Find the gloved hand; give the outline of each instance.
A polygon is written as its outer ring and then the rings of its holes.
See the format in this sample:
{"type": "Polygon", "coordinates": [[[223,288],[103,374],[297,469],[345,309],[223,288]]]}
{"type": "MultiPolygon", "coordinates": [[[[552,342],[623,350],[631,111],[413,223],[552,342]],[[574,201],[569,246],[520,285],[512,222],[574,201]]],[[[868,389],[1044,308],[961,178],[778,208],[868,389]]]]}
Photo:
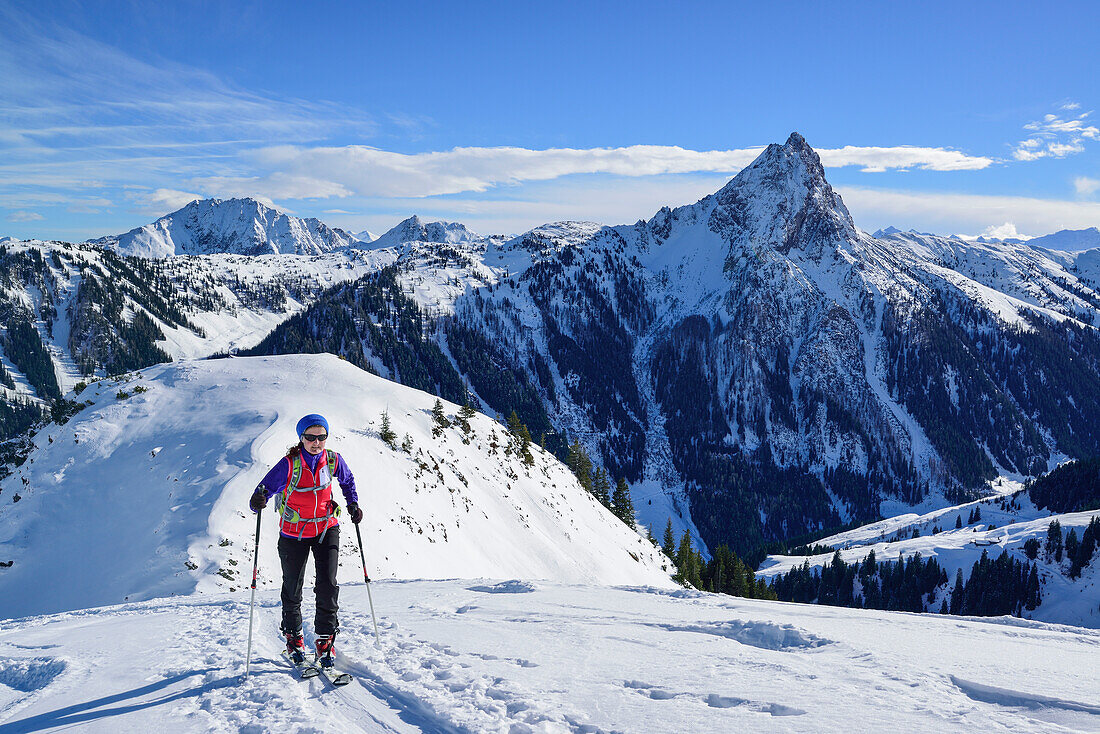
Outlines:
{"type": "Polygon", "coordinates": [[[349,516],[354,524],[359,524],[363,517],[363,513],[357,503],[352,502],[347,505],[349,516]]]}
{"type": "Polygon", "coordinates": [[[250,508],[255,512],[259,512],[266,506],[268,501],[265,488],[261,485],[256,488],[256,489],[250,499],[249,504],[250,508]]]}

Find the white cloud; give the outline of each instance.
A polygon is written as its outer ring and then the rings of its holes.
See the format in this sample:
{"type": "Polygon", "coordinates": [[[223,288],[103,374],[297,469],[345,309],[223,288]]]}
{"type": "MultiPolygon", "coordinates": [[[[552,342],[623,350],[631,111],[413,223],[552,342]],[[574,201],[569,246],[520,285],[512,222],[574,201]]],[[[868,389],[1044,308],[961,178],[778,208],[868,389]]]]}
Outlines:
{"type": "MultiPolygon", "coordinates": [[[[255,150],[248,155],[255,166],[269,173],[245,177],[220,176],[194,178],[191,184],[204,191],[258,192],[273,199],[361,196],[376,197],[423,197],[487,191],[496,188],[585,174],[642,177],[675,174],[722,173],[732,175],[755,159],[763,149],[758,147],[718,151],[697,151],[675,146],[639,145],[615,148],[563,148],[539,150],[516,147],[461,147],[446,151],[405,154],[359,145],[334,147],[271,146],[255,150]]],[[[861,166],[864,171],[917,168],[941,171],[984,169],[994,161],[943,148],[846,146],[839,149],[818,150],[825,167],[861,166]]]]}
{"type": "Polygon", "coordinates": [[[39,221],[44,219],[43,215],[36,212],[27,211],[19,210],[8,215],[7,220],[10,222],[26,222],[39,221]]]}
{"type": "Polygon", "coordinates": [[[978,195],[948,192],[934,193],[875,189],[859,187],[837,187],[857,225],[868,231],[891,225],[904,229],[912,228],[943,233],[980,233],[1010,221],[1017,230],[1038,235],[1065,229],[1080,229],[1096,226],[1100,219],[1100,202],[1040,199],[1026,197],[978,195]]]}
{"type": "Polygon", "coordinates": [[[868,147],[845,146],[839,149],[818,151],[823,164],[827,167],[838,167],[852,165],[862,166],[863,172],[881,172],[891,169],[907,169],[914,168],[937,171],[978,170],[986,168],[994,162],[990,157],[970,156],[958,151],[942,148],[928,148],[912,146],[868,147]]]}
{"type": "Polygon", "coordinates": [[[1098,190],[1100,190],[1100,180],[1082,176],[1074,179],[1074,184],[1077,194],[1081,196],[1090,196],[1098,190]]]}
{"type": "Polygon", "coordinates": [[[987,238],[1004,239],[1009,239],[1013,238],[1022,239],[1029,239],[1031,236],[1020,233],[1013,222],[1006,222],[1000,225],[987,227],[981,234],[987,238]]]}
{"type": "MultiPolygon", "coordinates": [[[[1093,112],[1089,111],[1064,119],[1054,114],[1048,114],[1040,121],[1034,121],[1024,125],[1024,129],[1036,134],[1018,143],[1012,154],[1015,159],[1021,161],[1031,161],[1049,157],[1058,158],[1082,152],[1086,141],[1100,141],[1100,128],[1086,122],[1093,112]]],[[[1072,111],[1081,108],[1079,103],[1070,103],[1061,106],[1061,110],[1072,111]]]]}
{"type": "Polygon", "coordinates": [[[141,208],[160,213],[166,213],[177,210],[192,201],[203,198],[199,194],[164,188],[159,188],[151,192],[138,196],[136,202],[141,208]]]}

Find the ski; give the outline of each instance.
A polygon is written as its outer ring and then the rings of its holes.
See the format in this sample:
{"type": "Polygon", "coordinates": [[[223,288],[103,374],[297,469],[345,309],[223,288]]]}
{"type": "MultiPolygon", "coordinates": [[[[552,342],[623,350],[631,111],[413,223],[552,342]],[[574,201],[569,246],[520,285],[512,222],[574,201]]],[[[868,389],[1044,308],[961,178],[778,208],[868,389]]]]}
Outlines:
{"type": "Polygon", "coordinates": [[[281,654],[295,670],[298,674],[298,678],[302,680],[310,679],[318,676],[320,672],[319,668],[315,665],[306,660],[299,662],[294,661],[285,649],[281,654]]]}
{"type": "Polygon", "coordinates": [[[319,673],[329,680],[331,684],[337,687],[347,685],[353,680],[353,676],[349,673],[338,670],[335,666],[325,667],[320,664],[319,660],[315,657],[312,665],[319,673]]]}

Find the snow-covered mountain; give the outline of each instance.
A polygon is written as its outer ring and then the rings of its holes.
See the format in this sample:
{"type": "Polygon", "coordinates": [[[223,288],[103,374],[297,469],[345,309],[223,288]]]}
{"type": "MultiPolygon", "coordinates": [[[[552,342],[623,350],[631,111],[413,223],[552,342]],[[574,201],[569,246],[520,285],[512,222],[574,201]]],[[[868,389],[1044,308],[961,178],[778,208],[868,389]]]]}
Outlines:
{"type": "Polygon", "coordinates": [[[1079,252],[1085,250],[1100,248],[1100,229],[1095,227],[1078,230],[1061,230],[1055,233],[1034,238],[1028,241],[1029,245],[1054,250],[1059,250],[1069,252],[1079,252]]]}
{"type": "Polygon", "coordinates": [[[486,261],[508,266],[508,278],[456,302],[456,322],[489,337],[482,349],[523,374],[516,379],[540,396],[556,429],[580,438],[610,471],[640,487],[642,516],[659,529],[670,512],[695,521],[708,548],[725,541],[741,549],[863,517],[922,502],[950,504],[999,475],[1026,476],[1045,471],[1060,455],[1087,456],[1099,450],[1100,428],[1091,417],[1100,407],[1100,341],[1091,325],[1100,302],[1093,283],[1040,249],[901,233],[878,239],[859,233],[811,147],[796,133],[784,145],[773,145],[718,193],[630,226],[586,230],[570,225],[541,229],[529,247],[488,248],[486,261]]]}
{"type": "Polygon", "coordinates": [[[363,244],[353,236],[339,229],[331,228],[315,218],[301,219],[271,208],[251,198],[233,198],[228,200],[210,199],[193,201],[182,208],[153,222],[121,235],[93,240],[92,244],[109,247],[124,255],[159,258],[177,255],[197,255],[223,253],[244,255],[287,254],[318,255],[363,244]]]}
{"type": "MultiPolygon", "coordinates": [[[[64,425],[40,430],[25,463],[0,484],[0,559],[11,565],[0,571],[0,619],[180,594],[239,589],[248,584],[255,523],[246,503],[254,487],[294,441],[294,425],[301,415],[320,411],[330,422],[330,448],[339,451],[355,474],[365,518],[361,526],[372,576],[383,578],[479,578],[546,579],[566,583],[672,586],[661,553],[582,490],[569,470],[536,446],[531,465],[525,463],[506,428],[484,416],[474,416],[469,434],[455,425],[433,436],[432,396],[373,376],[331,355],[294,355],[282,357],[209,360],[157,366],[123,379],[97,381],[74,398],[87,406],[64,425]],[[381,419],[387,411],[397,439],[392,448],[379,437],[381,419]]],[[[266,513],[262,587],[279,587],[274,518],[266,513]]],[[[362,579],[350,528],[343,535],[342,580],[362,579]]],[[[444,411],[453,417],[459,406],[447,404],[444,411]]]]}
{"type": "Polygon", "coordinates": [[[420,217],[414,215],[401,222],[371,242],[372,248],[392,247],[411,242],[450,244],[481,241],[482,237],[466,228],[464,224],[441,221],[424,222],[420,217]]]}
{"type": "MultiPolygon", "coordinates": [[[[146,335],[126,368],[161,360],[151,346],[170,356],[194,356],[259,343],[263,353],[332,352],[389,378],[459,401],[468,387],[482,408],[507,416],[512,410],[561,458],[576,440],[609,475],[629,480],[640,517],[658,533],[671,516],[675,531],[691,530],[704,549],[726,542],[744,553],[763,544],[916,507],[926,510],[972,499],[1000,475],[1019,480],[1040,473],[1063,459],[1100,453],[1100,338],[1093,326],[1099,305],[1100,249],[1071,253],[1019,243],[975,242],[895,230],[869,236],[856,228],[810,145],[796,133],[783,145],[773,145],[720,191],[688,206],[661,209],[650,220],[616,228],[572,221],[545,225],[516,238],[479,237],[461,225],[408,219],[364,249],[333,252],[317,267],[294,255],[240,258],[227,275],[221,261],[184,258],[133,261],[168,278],[159,296],[195,328],[157,316],[138,283],[111,296],[111,327],[146,335]],[[242,287],[262,301],[272,292],[282,307],[239,309],[242,287]],[[334,289],[319,295],[310,276],[334,289]]],[[[18,295],[24,313],[48,346],[51,317],[34,278],[25,278],[18,295]]],[[[74,347],[61,345],[55,361],[87,359],[74,347]]],[[[57,270],[46,247],[37,256],[45,272],[57,270]]],[[[16,382],[25,370],[8,362],[16,382]]],[[[96,314],[91,296],[82,313],[96,314]]]]}

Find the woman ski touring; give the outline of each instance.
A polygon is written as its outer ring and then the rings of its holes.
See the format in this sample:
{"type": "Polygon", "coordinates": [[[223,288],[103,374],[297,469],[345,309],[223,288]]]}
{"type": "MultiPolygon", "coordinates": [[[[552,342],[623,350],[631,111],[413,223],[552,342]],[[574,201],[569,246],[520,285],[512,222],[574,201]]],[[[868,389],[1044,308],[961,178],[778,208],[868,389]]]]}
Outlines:
{"type": "Polygon", "coordinates": [[[339,546],[338,505],[332,498],[332,482],[334,478],[339,482],[352,523],[358,524],[362,520],[353,476],[344,459],[336,452],[325,448],[329,428],[327,420],[319,414],[309,414],[300,419],[296,428],[299,441],[267,474],[254,491],[249,504],[254,513],[263,510],[272,496],[278,495],[277,506],[280,529],[278,548],[282,571],[282,616],[281,631],[285,634],[288,654],[295,664],[305,663],[305,653],[301,606],[306,563],[311,552],[314,557],[316,576],[316,603],[314,631],[316,635],[316,662],[324,668],[333,668],[334,641],[338,628],[338,591],[337,576],[339,546]]]}

